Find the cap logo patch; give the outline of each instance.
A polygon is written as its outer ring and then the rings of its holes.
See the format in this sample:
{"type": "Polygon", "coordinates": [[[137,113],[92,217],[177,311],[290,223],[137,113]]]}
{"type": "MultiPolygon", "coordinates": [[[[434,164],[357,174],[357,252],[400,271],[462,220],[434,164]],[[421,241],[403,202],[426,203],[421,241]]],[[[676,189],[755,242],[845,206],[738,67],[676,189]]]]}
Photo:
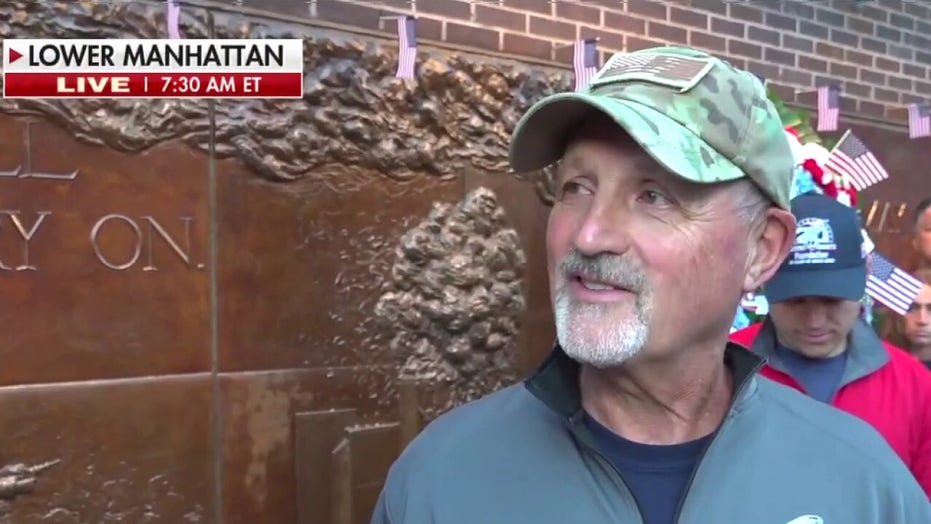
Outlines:
{"type": "Polygon", "coordinates": [[[617,53],[611,57],[599,71],[590,83],[591,88],[608,84],[635,81],[648,82],[686,92],[696,85],[713,67],[714,58],[703,58],[689,57],[660,53],[617,53]]]}
{"type": "Polygon", "coordinates": [[[833,230],[828,219],[810,217],[799,220],[796,229],[796,237],[795,242],[791,249],[788,265],[827,264],[836,263],[836,256],[837,246],[835,242],[833,230]]]}

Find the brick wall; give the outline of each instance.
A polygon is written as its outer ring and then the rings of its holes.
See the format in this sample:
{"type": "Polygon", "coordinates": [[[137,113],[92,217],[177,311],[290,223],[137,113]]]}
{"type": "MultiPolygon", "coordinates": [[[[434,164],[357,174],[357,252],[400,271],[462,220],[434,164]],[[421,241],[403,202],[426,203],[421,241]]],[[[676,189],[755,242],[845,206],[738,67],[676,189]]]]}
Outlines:
{"type": "Polygon", "coordinates": [[[637,49],[665,43],[686,44],[707,50],[766,77],[777,92],[789,100],[812,106],[814,98],[813,88],[830,82],[843,86],[842,110],[848,113],[904,122],[904,105],[911,101],[931,100],[931,3],[924,0],[826,0],[815,2],[792,0],[673,0],[561,0],[549,2],[545,0],[381,0],[317,0],[303,4],[295,0],[265,0],[272,5],[290,4],[288,11],[365,29],[392,32],[393,20],[383,18],[401,13],[417,15],[419,41],[426,46],[431,41],[452,43],[571,67],[571,42],[579,38],[598,37],[603,61],[612,51],[637,49]]]}

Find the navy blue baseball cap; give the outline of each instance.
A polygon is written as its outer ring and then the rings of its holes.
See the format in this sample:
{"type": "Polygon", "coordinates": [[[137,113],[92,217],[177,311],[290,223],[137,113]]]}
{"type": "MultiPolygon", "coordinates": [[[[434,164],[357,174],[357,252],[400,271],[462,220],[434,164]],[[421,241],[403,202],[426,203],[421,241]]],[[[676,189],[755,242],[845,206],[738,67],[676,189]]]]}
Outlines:
{"type": "Polygon", "coordinates": [[[791,203],[791,209],[797,220],[796,238],[789,254],[775,275],[764,286],[764,292],[768,301],[772,303],[808,296],[828,297],[854,301],[859,301],[864,295],[867,275],[866,260],[862,251],[862,236],[860,219],[856,210],[841,203],[832,198],[816,193],[806,193],[796,197],[791,203]]]}

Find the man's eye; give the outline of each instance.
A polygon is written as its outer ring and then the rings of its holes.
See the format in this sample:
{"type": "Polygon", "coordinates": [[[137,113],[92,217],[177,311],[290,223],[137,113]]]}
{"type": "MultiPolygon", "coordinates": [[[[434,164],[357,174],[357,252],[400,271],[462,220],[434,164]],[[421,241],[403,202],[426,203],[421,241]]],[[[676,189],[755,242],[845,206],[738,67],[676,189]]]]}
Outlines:
{"type": "Polygon", "coordinates": [[[650,204],[665,204],[670,201],[661,193],[657,191],[653,190],[646,190],[641,193],[639,198],[642,202],[650,204]]]}
{"type": "Polygon", "coordinates": [[[568,182],[563,185],[562,190],[563,195],[586,195],[591,194],[591,191],[583,185],[576,182],[568,182]]]}

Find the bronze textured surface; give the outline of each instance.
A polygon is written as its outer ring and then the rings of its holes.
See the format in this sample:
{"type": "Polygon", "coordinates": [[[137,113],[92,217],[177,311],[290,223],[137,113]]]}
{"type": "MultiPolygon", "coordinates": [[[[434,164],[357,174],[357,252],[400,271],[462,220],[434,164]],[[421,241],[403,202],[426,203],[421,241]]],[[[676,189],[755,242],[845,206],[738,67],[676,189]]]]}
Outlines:
{"type": "Polygon", "coordinates": [[[3,470],[47,464],[46,470],[17,476],[32,479],[31,489],[14,497],[8,496],[0,488],[0,524],[52,524],[118,523],[147,524],[197,524],[213,522],[212,440],[210,430],[211,381],[208,373],[190,376],[15,387],[3,388],[0,398],[0,460],[6,466],[0,470],[0,484],[9,477],[3,470]]]}
{"type": "Polygon", "coordinates": [[[68,132],[46,122],[0,116],[0,277],[7,306],[0,309],[0,323],[9,328],[0,349],[0,385],[205,371],[210,369],[208,317],[206,159],[181,144],[164,144],[136,156],[75,142],[68,132]]]}
{"type": "Polygon", "coordinates": [[[226,374],[221,379],[222,402],[221,415],[223,421],[225,474],[223,481],[225,524],[252,524],[258,522],[293,523],[297,516],[296,493],[300,490],[296,487],[294,418],[296,413],[326,409],[355,408],[358,423],[396,419],[394,367],[296,369],[283,371],[226,374]]]}
{"type": "Polygon", "coordinates": [[[278,185],[258,178],[241,167],[224,163],[219,176],[218,209],[220,314],[220,371],[233,371],[303,367],[345,367],[388,364],[394,361],[389,344],[390,332],[379,327],[373,312],[382,285],[389,279],[396,240],[421,214],[426,214],[434,201],[456,200],[463,190],[461,181],[430,178],[404,183],[353,168],[319,175],[319,182],[309,179],[278,185]]]}

